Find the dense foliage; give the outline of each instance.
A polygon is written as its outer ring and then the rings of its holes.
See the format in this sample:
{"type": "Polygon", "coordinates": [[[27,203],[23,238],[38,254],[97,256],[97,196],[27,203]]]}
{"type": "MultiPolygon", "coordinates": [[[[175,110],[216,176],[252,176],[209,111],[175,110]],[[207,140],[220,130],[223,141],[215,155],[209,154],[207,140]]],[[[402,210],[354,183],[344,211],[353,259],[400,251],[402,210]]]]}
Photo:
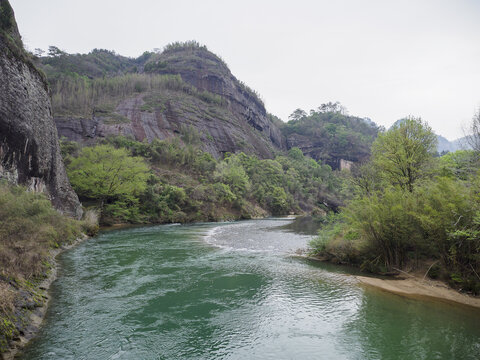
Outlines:
{"type": "Polygon", "coordinates": [[[331,168],[303,155],[299,149],[294,148],[286,155],[264,160],[243,153],[226,155],[223,160],[216,160],[209,154],[199,149],[199,135],[192,129],[183,132],[182,140],[177,138],[166,141],[155,140],[151,143],[139,142],[123,137],[112,137],[105,140],[109,145],[101,145],[79,149],[77,145],[69,142],[62,142],[63,153],[66,158],[67,170],[73,186],[83,201],[102,209],[102,222],[181,222],[247,218],[272,214],[300,213],[304,211],[324,211],[337,208],[342,202],[342,179],[333,172],[331,168]],[[117,174],[111,167],[133,170],[133,166],[142,166],[141,176],[121,177],[133,192],[119,194],[110,192],[108,174],[117,174]],[[147,162],[151,171],[147,180],[142,158],[147,162]],[[114,161],[111,157],[113,152],[121,153],[114,161]]]}
{"type": "Polygon", "coordinates": [[[430,160],[436,152],[436,137],[429,126],[418,119],[411,118],[392,128],[387,132],[379,135],[378,139],[373,144],[372,149],[374,165],[392,185],[397,185],[404,189],[412,192],[414,183],[423,175],[428,165],[430,160]]]}
{"type": "Polygon", "coordinates": [[[374,143],[371,161],[357,169],[353,174],[352,182],[356,189],[355,196],[330,223],[311,244],[314,252],[344,262],[357,264],[368,271],[387,272],[397,269],[408,269],[422,268],[432,277],[439,277],[448,280],[451,284],[476,293],[480,293],[480,222],[480,183],[478,179],[479,165],[475,151],[462,151],[439,158],[434,158],[435,137],[428,126],[419,119],[409,118],[380,136],[374,143]]]}
{"type": "Polygon", "coordinates": [[[117,149],[109,145],[101,145],[94,147],[87,147],[82,149],[77,157],[68,164],[70,182],[80,197],[91,200],[99,200],[101,204],[100,209],[104,215],[114,214],[124,219],[135,219],[138,215],[138,195],[145,190],[150,169],[141,157],[132,157],[126,149],[117,149]]]}
{"type": "MultiPolygon", "coordinates": [[[[204,102],[222,106],[226,104],[226,100],[220,96],[206,91],[202,91],[184,82],[179,75],[159,75],[137,74],[133,73],[111,77],[90,79],[84,76],[63,76],[51,84],[52,104],[57,116],[71,115],[89,117],[93,114],[107,118],[111,117],[113,121],[121,122],[122,116],[114,111],[119,102],[129,97],[148,94],[144,99],[146,103],[144,109],[149,110],[150,98],[154,98],[159,91],[168,90],[196,97],[204,102]]],[[[126,117],[123,121],[129,121],[126,117]]]]}
{"type": "MultiPolygon", "coordinates": [[[[101,49],[95,49],[87,54],[69,54],[54,46],[50,46],[48,50],[48,56],[41,57],[39,60],[51,83],[53,83],[63,76],[67,75],[74,76],[84,76],[90,79],[107,76],[113,76],[135,71],[135,66],[142,63],[143,58],[142,56],[137,59],[133,59],[121,56],[112,51],[101,49]]],[[[44,55],[42,50],[37,49],[37,55],[44,55]]]]}

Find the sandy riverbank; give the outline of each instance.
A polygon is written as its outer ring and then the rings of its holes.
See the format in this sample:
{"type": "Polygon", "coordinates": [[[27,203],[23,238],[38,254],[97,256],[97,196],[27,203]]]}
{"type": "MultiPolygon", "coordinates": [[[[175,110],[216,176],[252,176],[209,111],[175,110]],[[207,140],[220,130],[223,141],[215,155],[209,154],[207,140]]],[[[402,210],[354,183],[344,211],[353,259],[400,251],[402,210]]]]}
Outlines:
{"type": "Polygon", "coordinates": [[[368,286],[372,286],[379,289],[401,295],[414,298],[429,298],[447,302],[451,302],[475,307],[480,309],[480,298],[467,295],[450,288],[444,283],[427,279],[423,280],[422,278],[394,279],[383,279],[360,276],[355,276],[360,283],[368,286]]]}
{"type": "MultiPolygon", "coordinates": [[[[461,293],[449,287],[446,283],[430,279],[412,275],[406,279],[402,277],[398,278],[385,279],[373,277],[369,277],[356,275],[355,277],[362,285],[374,287],[381,290],[412,298],[434,299],[440,301],[460,304],[474,307],[480,310],[480,297],[475,297],[461,293]]],[[[305,255],[300,252],[294,256],[315,261],[325,262],[329,262],[328,258],[316,257],[305,255]]]]}

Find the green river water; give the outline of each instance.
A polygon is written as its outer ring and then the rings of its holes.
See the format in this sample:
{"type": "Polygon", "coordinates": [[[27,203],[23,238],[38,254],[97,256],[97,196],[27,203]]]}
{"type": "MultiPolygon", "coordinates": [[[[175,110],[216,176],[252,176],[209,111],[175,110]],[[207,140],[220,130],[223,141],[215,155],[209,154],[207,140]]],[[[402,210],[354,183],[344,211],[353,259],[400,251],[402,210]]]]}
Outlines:
{"type": "Polygon", "coordinates": [[[59,279],[52,285],[52,298],[45,322],[37,338],[28,345],[21,359],[322,359],[480,359],[480,310],[434,301],[415,300],[360,286],[346,269],[290,256],[299,248],[304,248],[311,237],[287,231],[284,227],[290,220],[268,219],[223,224],[167,225],[108,231],[60,255],[59,279]]]}

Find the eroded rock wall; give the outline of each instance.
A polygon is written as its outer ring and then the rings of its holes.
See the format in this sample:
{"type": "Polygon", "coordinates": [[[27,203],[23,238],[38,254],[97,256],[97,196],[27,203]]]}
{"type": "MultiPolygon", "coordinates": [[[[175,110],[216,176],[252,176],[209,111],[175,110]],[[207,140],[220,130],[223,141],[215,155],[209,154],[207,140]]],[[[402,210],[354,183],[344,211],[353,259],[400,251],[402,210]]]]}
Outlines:
{"type": "Polygon", "coordinates": [[[48,194],[54,206],[60,211],[77,218],[81,217],[82,211],[78,198],[69,183],[60,153],[57,131],[51,113],[51,106],[46,84],[40,73],[30,64],[24,61],[17,49],[11,47],[6,38],[0,35],[0,178],[6,179],[10,182],[24,185],[34,191],[42,191],[48,194]]]}

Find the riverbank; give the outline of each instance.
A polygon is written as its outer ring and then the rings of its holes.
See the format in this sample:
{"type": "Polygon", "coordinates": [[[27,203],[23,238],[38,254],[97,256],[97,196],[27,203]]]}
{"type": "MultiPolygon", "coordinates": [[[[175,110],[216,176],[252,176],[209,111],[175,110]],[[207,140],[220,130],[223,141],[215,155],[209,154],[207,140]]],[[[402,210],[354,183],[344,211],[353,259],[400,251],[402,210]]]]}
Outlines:
{"type": "MultiPolygon", "coordinates": [[[[361,284],[367,286],[376,288],[380,290],[389,292],[403,296],[420,299],[433,299],[444,302],[455,303],[474,307],[480,309],[480,298],[462,293],[450,287],[444,282],[427,278],[424,279],[422,275],[409,275],[410,277],[406,278],[402,275],[398,275],[394,276],[390,279],[354,275],[355,279],[361,284]]],[[[300,252],[295,255],[296,256],[315,261],[331,263],[331,259],[324,257],[309,256],[300,252]]]]}
{"type": "Polygon", "coordinates": [[[12,360],[28,343],[32,339],[36,336],[42,324],[47,311],[50,299],[49,291],[52,283],[57,279],[58,264],[55,258],[62,252],[72,248],[88,238],[89,237],[85,235],[78,238],[73,242],[60,248],[50,250],[49,260],[50,268],[45,278],[37,284],[31,285],[28,290],[18,286],[18,291],[22,297],[22,301],[18,303],[18,307],[14,312],[18,317],[15,323],[16,330],[20,335],[11,342],[4,353],[0,354],[2,360],[12,360]]]}
{"type": "Polygon", "coordinates": [[[361,284],[404,296],[415,298],[425,298],[434,299],[445,302],[451,302],[459,304],[471,306],[480,309],[480,298],[467,295],[448,287],[445,283],[429,279],[424,279],[415,277],[404,279],[384,279],[360,276],[354,276],[361,284]]]}

